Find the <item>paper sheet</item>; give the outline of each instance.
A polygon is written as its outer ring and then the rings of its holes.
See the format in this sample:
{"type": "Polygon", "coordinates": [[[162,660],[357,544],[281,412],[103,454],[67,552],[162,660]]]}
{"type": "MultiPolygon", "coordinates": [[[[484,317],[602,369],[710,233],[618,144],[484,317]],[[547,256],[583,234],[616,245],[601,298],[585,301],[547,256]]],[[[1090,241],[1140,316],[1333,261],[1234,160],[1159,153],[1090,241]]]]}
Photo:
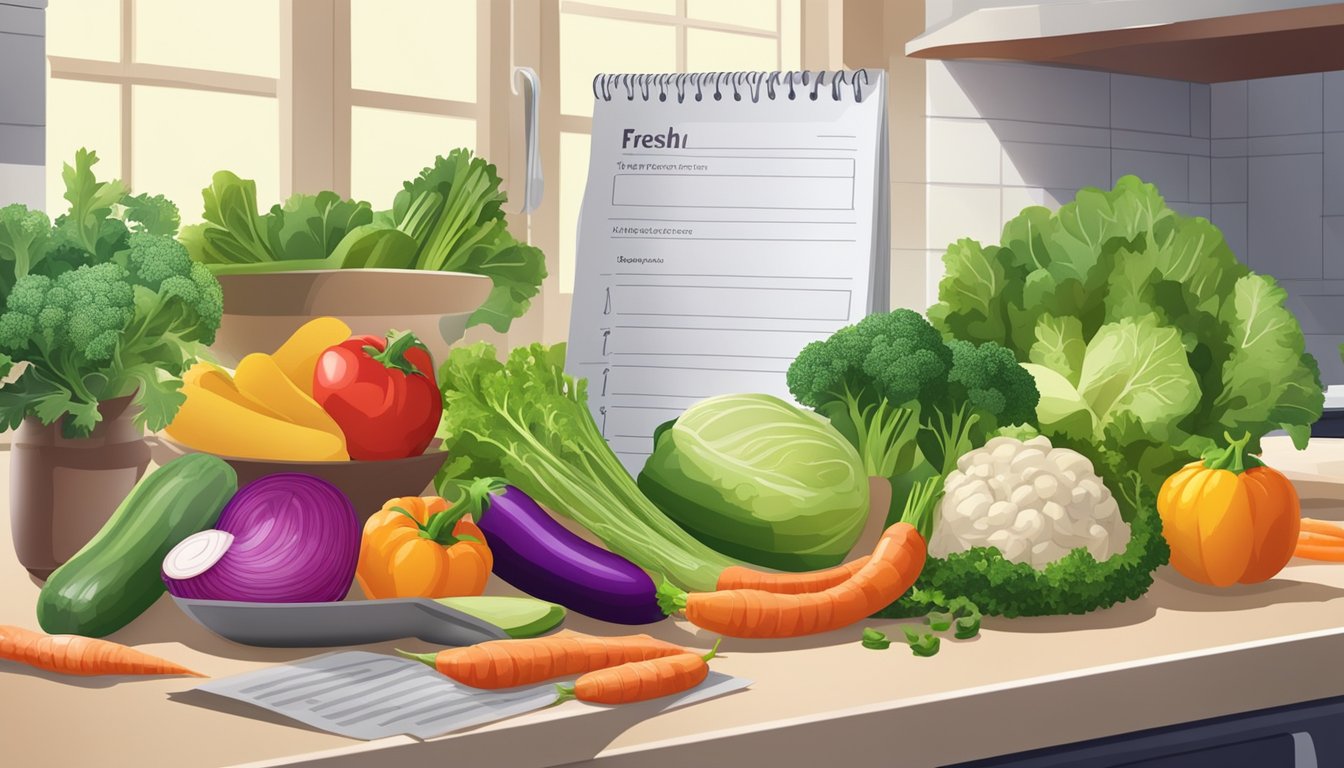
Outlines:
{"type": "Polygon", "coordinates": [[[791,101],[781,87],[773,99],[661,99],[639,87],[631,99],[619,86],[611,100],[596,100],[589,170],[579,229],[567,372],[589,380],[589,403],[600,430],[629,471],[637,474],[651,450],[653,429],[704,397],[735,392],[762,392],[791,400],[784,374],[801,347],[886,306],[889,246],[885,156],[885,79],[875,71],[859,102],[846,85],[834,99],[826,86],[813,101],[804,89],[791,101]]]}
{"type": "MultiPolygon", "coordinates": [[[[556,701],[556,689],[552,683],[500,691],[487,691],[460,685],[420,662],[399,657],[352,650],[323,655],[232,677],[210,680],[198,686],[197,690],[256,705],[322,730],[357,739],[369,740],[404,734],[426,739],[548,707],[556,701]]],[[[748,687],[750,681],[711,671],[708,678],[699,686],[680,695],[666,698],[664,710],[694,703],[748,687]]]]}

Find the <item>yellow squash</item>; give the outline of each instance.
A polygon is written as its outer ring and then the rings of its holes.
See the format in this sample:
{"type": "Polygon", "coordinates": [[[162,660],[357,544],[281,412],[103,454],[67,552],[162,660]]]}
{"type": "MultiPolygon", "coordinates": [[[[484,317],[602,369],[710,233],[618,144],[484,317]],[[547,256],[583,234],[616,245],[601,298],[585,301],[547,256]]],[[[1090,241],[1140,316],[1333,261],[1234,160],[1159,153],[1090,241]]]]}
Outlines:
{"type": "Polygon", "coordinates": [[[1195,581],[1215,586],[1261,582],[1277,574],[1292,557],[1300,529],[1300,503],[1296,491],[1285,476],[1244,453],[1250,434],[1235,442],[1228,434],[1229,447],[1209,453],[1205,460],[1188,464],[1167,479],[1160,490],[1157,503],[1165,537],[1171,549],[1171,563],[1178,572],[1195,581]]]}
{"type": "Polygon", "coordinates": [[[234,374],[233,382],[242,396],[291,423],[330,434],[338,438],[344,446],[344,436],[339,426],[321,406],[287,377],[272,356],[261,353],[254,353],[242,358],[234,374]]]}
{"type": "Polygon", "coordinates": [[[175,440],[194,449],[223,456],[272,460],[305,461],[340,461],[348,459],[343,439],[328,433],[272,417],[198,385],[184,384],[181,392],[187,397],[165,432],[175,440]]]}
{"type": "Polygon", "coordinates": [[[331,317],[319,317],[307,322],[292,334],[289,338],[274,354],[275,362],[288,378],[310,398],[313,392],[313,377],[317,359],[328,347],[336,345],[350,338],[352,334],[351,329],[341,320],[331,317]]]}

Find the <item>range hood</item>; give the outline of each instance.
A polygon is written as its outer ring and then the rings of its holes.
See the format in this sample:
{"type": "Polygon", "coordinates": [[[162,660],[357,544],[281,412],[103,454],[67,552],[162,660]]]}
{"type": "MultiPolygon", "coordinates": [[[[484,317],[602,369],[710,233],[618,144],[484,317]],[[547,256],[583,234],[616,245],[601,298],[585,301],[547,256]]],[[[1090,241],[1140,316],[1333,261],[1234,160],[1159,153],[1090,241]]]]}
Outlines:
{"type": "Polygon", "coordinates": [[[906,54],[918,58],[1016,61],[1057,64],[1131,74],[1208,83],[1344,69],[1344,3],[1313,0],[1060,0],[1008,5],[985,0],[953,1],[951,18],[943,20],[906,45],[906,54]]]}

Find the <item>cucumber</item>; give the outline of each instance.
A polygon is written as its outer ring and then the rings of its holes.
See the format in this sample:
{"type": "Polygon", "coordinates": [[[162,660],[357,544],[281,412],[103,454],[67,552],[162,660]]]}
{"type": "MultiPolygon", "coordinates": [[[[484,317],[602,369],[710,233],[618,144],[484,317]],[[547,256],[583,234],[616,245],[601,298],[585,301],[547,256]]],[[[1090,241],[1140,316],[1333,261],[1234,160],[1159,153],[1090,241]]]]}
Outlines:
{"type": "Polygon", "coordinates": [[[435,599],[439,603],[480,619],[503,629],[510,637],[515,639],[539,636],[558,626],[566,616],[566,609],[560,605],[527,597],[501,596],[464,596],[435,599]]]}
{"type": "Polygon", "coordinates": [[[118,507],[104,527],[75,556],[50,575],[37,600],[37,620],[46,633],[101,637],[120,629],[146,611],[166,590],[159,571],[165,555],[187,536],[212,527],[237,489],[237,474],[224,460],[206,454],[190,454],[169,462],[140,481],[118,507]]]}

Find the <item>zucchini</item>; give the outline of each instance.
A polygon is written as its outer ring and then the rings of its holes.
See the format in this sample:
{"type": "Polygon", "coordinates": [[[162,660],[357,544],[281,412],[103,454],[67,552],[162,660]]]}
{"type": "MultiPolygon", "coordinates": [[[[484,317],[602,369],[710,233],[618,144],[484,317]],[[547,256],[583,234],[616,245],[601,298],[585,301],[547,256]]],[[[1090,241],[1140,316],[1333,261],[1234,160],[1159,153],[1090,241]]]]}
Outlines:
{"type": "Polygon", "coordinates": [[[169,462],[140,481],[118,507],[104,527],[83,548],[49,577],[37,600],[37,620],[46,633],[102,637],[123,627],[148,609],[166,591],[160,572],[165,555],[187,536],[212,527],[237,489],[237,474],[225,461],[207,454],[190,454],[169,462]]]}
{"type": "Polygon", "coordinates": [[[514,639],[536,637],[552,630],[562,622],[566,615],[566,609],[560,605],[527,597],[499,596],[461,596],[435,599],[442,605],[455,609],[499,627],[514,639]]]}

